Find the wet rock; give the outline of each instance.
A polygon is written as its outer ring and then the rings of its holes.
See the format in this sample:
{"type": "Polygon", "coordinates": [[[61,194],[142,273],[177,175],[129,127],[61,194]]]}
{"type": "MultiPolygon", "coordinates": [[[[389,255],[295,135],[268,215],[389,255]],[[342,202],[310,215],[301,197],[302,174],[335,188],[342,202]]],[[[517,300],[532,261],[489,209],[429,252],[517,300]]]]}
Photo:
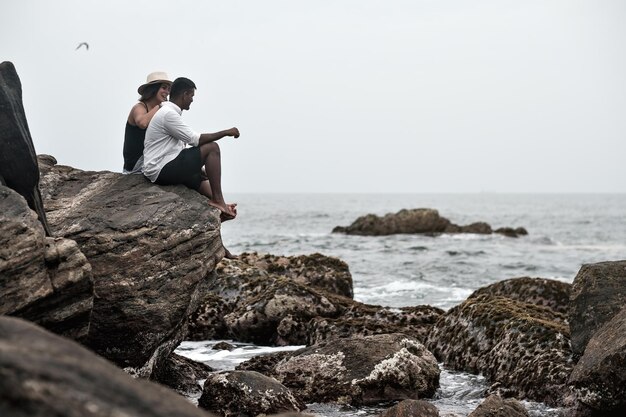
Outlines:
{"type": "Polygon", "coordinates": [[[526,229],[522,227],[513,228],[511,227],[502,227],[495,230],[494,229],[494,233],[497,233],[502,234],[508,237],[511,237],[516,238],[516,237],[528,235],[528,233],[526,229]]]}
{"type": "Polygon", "coordinates": [[[202,388],[197,381],[205,379],[214,371],[211,367],[203,363],[197,362],[182,356],[172,353],[165,361],[162,367],[157,368],[153,378],[156,381],[173,389],[182,395],[188,397],[198,397],[202,392],[202,388]]]}
{"type": "Polygon", "coordinates": [[[468,417],[528,417],[529,415],[523,405],[514,399],[503,399],[496,395],[491,395],[485,399],[468,417]]]}
{"type": "Polygon", "coordinates": [[[599,412],[626,415],[626,307],[623,307],[612,319],[607,322],[595,333],[588,343],[582,356],[572,371],[569,381],[578,400],[585,405],[599,412]]]}
{"type": "Polygon", "coordinates": [[[432,396],[439,384],[439,368],[433,355],[418,341],[401,334],[387,334],[362,337],[335,339],[317,344],[297,351],[277,364],[273,371],[273,375],[306,402],[342,402],[354,405],[371,404],[388,401],[424,398],[432,396]]]}
{"type": "Polygon", "coordinates": [[[448,311],[435,325],[431,331],[426,346],[447,366],[453,369],[482,374],[493,384],[490,390],[503,396],[534,400],[553,405],[568,405],[573,401],[566,382],[573,366],[569,341],[569,330],[563,315],[551,309],[499,296],[481,295],[469,299],[448,311]]]}
{"type": "MultiPolygon", "coordinates": [[[[491,226],[484,222],[477,222],[464,226],[456,225],[446,218],[440,216],[437,210],[426,208],[403,209],[395,213],[389,213],[381,217],[373,214],[369,214],[358,218],[350,225],[346,227],[338,226],[333,229],[332,233],[343,233],[353,235],[376,236],[398,234],[422,234],[435,235],[443,233],[464,233],[487,234],[493,233],[491,226]]],[[[497,232],[508,236],[525,234],[525,228],[500,228],[497,232]]]]}
{"type": "Polygon", "coordinates": [[[236,370],[246,370],[255,371],[268,376],[271,376],[276,365],[284,359],[289,357],[294,353],[287,351],[280,351],[272,353],[256,356],[236,366],[236,370]]]}
{"type": "Polygon", "coordinates": [[[275,275],[284,276],[304,285],[320,288],[335,294],[353,298],[353,284],[348,265],[342,260],[317,253],[299,256],[277,256],[269,254],[260,254],[256,253],[244,253],[239,256],[239,261],[275,275]]]}
{"type": "Polygon", "coordinates": [[[47,236],[51,236],[38,186],[40,177],[36,154],[23,107],[21,82],[14,66],[10,61],[0,62],[0,184],[9,187],[25,198],[29,207],[35,212],[47,236]]]}
{"type": "Polygon", "coordinates": [[[249,264],[245,260],[223,261],[218,265],[216,277],[210,283],[211,296],[207,297],[202,305],[191,317],[189,340],[206,340],[209,335],[219,338],[229,339],[266,345],[299,345],[310,344],[332,337],[344,337],[357,334],[364,335],[395,332],[402,332],[422,340],[443,310],[426,306],[410,307],[397,310],[376,306],[369,306],[318,287],[306,285],[285,275],[269,273],[267,268],[249,264]]]}
{"type": "Polygon", "coordinates": [[[36,213],[29,208],[24,198],[11,189],[0,185],[0,300],[0,313],[24,318],[37,323],[51,331],[75,339],[80,339],[87,335],[93,302],[93,289],[91,266],[74,241],[69,239],[46,237],[43,227],[37,218],[36,213]]]}
{"type": "Polygon", "coordinates": [[[337,319],[320,317],[313,318],[309,323],[307,345],[318,343],[328,339],[340,337],[365,336],[392,333],[402,333],[415,338],[423,343],[434,324],[444,314],[444,310],[435,307],[427,306],[404,307],[399,309],[392,309],[379,306],[375,306],[358,303],[350,305],[337,319]]]}
{"type": "Polygon", "coordinates": [[[255,416],[262,414],[273,414],[292,411],[296,412],[305,409],[305,405],[287,388],[274,379],[253,371],[224,371],[210,375],[204,384],[203,393],[199,401],[200,407],[225,417],[246,415],[255,416]]]}
{"type": "Polygon", "coordinates": [[[183,186],[162,187],[152,184],[141,175],[125,175],[109,172],[89,172],[54,164],[54,158],[41,158],[41,188],[49,224],[55,234],[75,240],[91,264],[95,294],[90,328],[85,343],[96,352],[138,376],[149,377],[183,339],[188,316],[196,310],[207,291],[208,279],[224,252],[221,240],[218,210],[208,206],[205,197],[183,186]]]}
{"type": "Polygon", "coordinates": [[[81,417],[87,416],[96,417],[127,416],[140,417],[206,417],[210,415],[198,409],[187,400],[170,390],[152,382],[134,379],[112,364],[72,341],[50,333],[31,323],[21,319],[3,316],[0,320],[0,376],[0,415],[15,417],[48,416],[81,417]]]}
{"type": "Polygon", "coordinates": [[[379,417],[439,417],[439,411],[434,405],[422,400],[404,400],[383,412],[379,417]]]}
{"type": "Polygon", "coordinates": [[[229,343],[225,342],[220,342],[216,344],[215,344],[212,349],[215,350],[224,350],[231,351],[235,349],[236,347],[233,345],[229,343]]]}
{"type": "Polygon", "coordinates": [[[569,316],[572,342],[572,349],[576,358],[582,355],[588,342],[598,329],[611,319],[626,303],[626,260],[605,262],[583,265],[574,280],[571,292],[571,302],[569,316]]]}
{"type": "Polygon", "coordinates": [[[528,303],[546,307],[558,312],[566,316],[569,310],[569,301],[571,284],[549,279],[524,277],[503,280],[477,290],[467,298],[473,298],[478,296],[487,294],[497,296],[501,296],[528,303]]]}

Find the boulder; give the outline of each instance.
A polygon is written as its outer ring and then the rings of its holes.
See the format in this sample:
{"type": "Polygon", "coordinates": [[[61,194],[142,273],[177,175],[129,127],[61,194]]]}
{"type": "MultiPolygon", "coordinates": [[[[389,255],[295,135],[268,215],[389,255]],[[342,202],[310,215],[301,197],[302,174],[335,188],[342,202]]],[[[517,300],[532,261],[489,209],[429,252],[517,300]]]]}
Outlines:
{"type": "MultiPolygon", "coordinates": [[[[437,235],[443,233],[462,233],[489,234],[493,233],[491,226],[484,222],[477,222],[464,226],[456,225],[446,218],[439,215],[438,210],[426,208],[403,209],[395,213],[389,213],[381,217],[373,214],[369,214],[359,217],[349,227],[338,226],[333,229],[332,233],[343,233],[351,235],[378,236],[397,234],[418,234],[437,235]]],[[[498,228],[495,233],[501,233],[506,236],[516,237],[527,233],[524,228],[507,228],[498,228]]]]}
{"type": "Polygon", "coordinates": [[[39,219],[47,236],[51,235],[47,222],[38,185],[40,177],[36,154],[26,118],[22,101],[22,90],[21,83],[14,66],[10,61],[0,62],[0,184],[5,185],[14,190],[26,200],[30,208],[36,212],[39,219]]]}
{"type": "Polygon", "coordinates": [[[141,175],[125,175],[109,172],[92,172],[56,165],[53,157],[40,158],[42,176],[40,184],[50,226],[56,235],[74,239],[91,264],[95,294],[90,330],[85,342],[91,349],[137,376],[150,377],[155,367],[159,367],[182,340],[186,331],[187,317],[196,310],[207,291],[208,280],[224,253],[220,235],[219,211],[209,206],[205,197],[183,186],[162,187],[152,184],[141,175]]]}
{"type": "Polygon", "coordinates": [[[70,239],[46,237],[44,229],[35,212],[29,208],[24,198],[11,189],[0,185],[0,300],[0,313],[24,318],[37,323],[51,331],[75,339],[82,339],[87,335],[93,303],[93,288],[91,266],[74,241],[70,239]]]}
{"type": "Polygon", "coordinates": [[[422,400],[410,400],[404,400],[383,412],[379,417],[439,417],[439,411],[434,405],[422,400]]]}
{"type": "Polygon", "coordinates": [[[202,395],[199,400],[199,407],[226,417],[233,416],[255,416],[263,414],[274,414],[284,412],[297,412],[306,408],[303,402],[294,396],[290,390],[274,379],[253,371],[224,371],[217,373],[211,374],[205,382],[202,395]]]}
{"type": "Polygon", "coordinates": [[[623,307],[615,316],[596,331],[587,344],[584,353],[572,371],[569,381],[578,400],[586,406],[603,414],[626,415],[626,307],[623,307]]]}
{"type": "MultiPolygon", "coordinates": [[[[299,258],[285,258],[268,255],[260,258],[256,255],[245,255],[239,260],[223,260],[218,266],[216,277],[212,279],[209,288],[211,292],[190,319],[188,340],[201,340],[222,338],[267,345],[294,345],[311,344],[328,338],[396,332],[402,332],[422,340],[443,311],[433,307],[423,306],[394,309],[366,305],[316,286],[306,285],[279,266],[267,267],[263,262],[286,259],[285,263],[294,266],[299,258]],[[278,268],[279,274],[267,271],[278,268]]],[[[316,282],[313,273],[303,271],[300,275],[308,275],[311,281],[316,282]]],[[[341,268],[338,274],[323,272],[327,275],[341,276],[341,268]]],[[[343,262],[332,259],[331,266],[338,262],[343,262]]],[[[331,290],[337,286],[330,285],[331,290]]]]}
{"type": "Polygon", "coordinates": [[[202,388],[198,382],[207,378],[214,371],[211,367],[207,365],[173,353],[164,361],[164,365],[156,369],[153,380],[171,388],[186,397],[198,398],[202,392],[202,388]]]}
{"type": "Polygon", "coordinates": [[[440,371],[433,355],[418,341],[401,334],[385,334],[372,336],[335,339],[317,344],[297,351],[281,361],[274,367],[272,375],[306,402],[338,402],[360,405],[376,404],[381,402],[432,397],[439,384],[440,371]]]}
{"type": "Polygon", "coordinates": [[[72,341],[50,333],[31,323],[21,319],[3,316],[0,320],[0,415],[15,417],[50,416],[79,417],[106,417],[117,416],[140,417],[207,417],[211,415],[198,409],[187,400],[170,390],[152,382],[134,379],[112,364],[72,341]]]}
{"type": "Polygon", "coordinates": [[[484,375],[493,384],[489,391],[505,396],[537,401],[559,406],[568,405],[572,402],[571,393],[567,386],[567,380],[573,366],[569,341],[569,329],[563,315],[551,309],[500,296],[480,295],[468,299],[460,305],[449,310],[435,325],[430,333],[426,344],[436,357],[450,368],[484,375]]]}
{"type": "Polygon", "coordinates": [[[574,279],[571,292],[571,301],[569,315],[572,349],[576,358],[582,355],[588,342],[598,329],[611,319],[626,303],[626,260],[604,262],[583,265],[574,279]]]}
{"type": "Polygon", "coordinates": [[[551,279],[522,277],[503,280],[477,290],[467,298],[473,298],[486,294],[505,297],[531,304],[547,307],[566,316],[569,310],[569,301],[571,284],[551,279]]]}
{"type": "Polygon", "coordinates": [[[514,399],[503,399],[496,395],[491,395],[485,399],[468,417],[529,417],[529,414],[521,403],[514,399]]]}

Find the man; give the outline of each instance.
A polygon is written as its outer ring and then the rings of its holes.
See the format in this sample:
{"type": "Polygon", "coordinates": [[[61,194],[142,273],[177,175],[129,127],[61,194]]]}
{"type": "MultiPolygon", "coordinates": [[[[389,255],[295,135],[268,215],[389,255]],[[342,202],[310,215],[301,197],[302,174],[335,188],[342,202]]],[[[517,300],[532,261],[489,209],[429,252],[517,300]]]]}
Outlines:
{"type": "Polygon", "coordinates": [[[146,131],[144,146],[144,175],[154,183],[165,185],[183,184],[208,197],[210,205],[220,209],[222,221],[236,218],[236,204],[227,204],[224,199],[221,187],[221,160],[220,149],[216,141],[227,136],[239,138],[239,131],[236,127],[213,133],[196,133],[181,118],[183,110],[189,110],[195,94],[196,86],[192,80],[181,77],[172,82],[170,93],[170,101],[161,103],[161,107],[153,117],[146,131]],[[205,168],[206,178],[201,170],[205,168]]]}

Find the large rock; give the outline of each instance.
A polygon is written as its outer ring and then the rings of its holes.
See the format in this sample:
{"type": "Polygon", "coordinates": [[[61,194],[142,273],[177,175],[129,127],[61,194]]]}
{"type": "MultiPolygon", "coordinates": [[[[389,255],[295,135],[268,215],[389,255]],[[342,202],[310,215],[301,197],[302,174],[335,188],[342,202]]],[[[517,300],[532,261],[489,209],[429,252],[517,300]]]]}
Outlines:
{"type": "Polygon", "coordinates": [[[574,280],[571,292],[571,299],[569,319],[570,323],[572,349],[576,358],[580,357],[583,353],[588,342],[598,329],[611,319],[626,303],[626,260],[605,262],[583,265],[574,280]]]}
{"type": "Polygon", "coordinates": [[[74,241],[68,239],[46,237],[42,224],[38,220],[35,212],[29,208],[24,198],[11,189],[0,185],[0,300],[0,314],[22,317],[35,322],[56,333],[75,339],[81,339],[87,335],[93,303],[93,285],[91,277],[91,266],[74,241]]]}
{"type": "Polygon", "coordinates": [[[502,296],[516,300],[549,308],[564,315],[568,314],[571,284],[566,283],[555,280],[540,278],[521,277],[503,280],[477,290],[467,298],[473,298],[478,296],[487,294],[497,296],[502,296]]]}
{"type": "Polygon", "coordinates": [[[53,416],[76,417],[110,417],[114,416],[139,417],[207,417],[211,415],[198,409],[187,400],[170,390],[148,381],[134,379],[112,364],[74,342],[47,332],[31,323],[20,319],[0,316],[0,408],[0,416],[12,417],[53,416]]]}
{"type": "Polygon", "coordinates": [[[294,396],[290,390],[274,379],[253,371],[224,371],[209,375],[204,384],[203,393],[199,400],[200,407],[226,417],[267,415],[283,412],[297,412],[305,408],[304,403],[294,396]]]}
{"type": "MultiPolygon", "coordinates": [[[[443,233],[461,233],[490,234],[494,232],[491,226],[484,222],[477,222],[463,226],[456,225],[446,218],[440,216],[437,210],[424,208],[416,209],[403,209],[395,213],[389,213],[381,217],[373,214],[369,214],[358,218],[350,225],[346,227],[338,226],[333,229],[332,233],[342,233],[354,235],[376,236],[398,234],[424,234],[435,235],[443,233]]],[[[517,237],[528,233],[523,227],[515,228],[507,227],[498,229],[494,231],[510,237],[517,237]]]]}
{"type": "Polygon", "coordinates": [[[336,401],[355,405],[372,404],[388,401],[425,398],[431,397],[439,385],[439,370],[435,357],[418,341],[401,334],[384,334],[371,336],[335,339],[323,342],[295,352],[278,363],[271,374],[307,403],[336,401]]]}
{"type": "Polygon", "coordinates": [[[578,400],[582,403],[603,415],[610,413],[617,415],[626,415],[626,307],[624,307],[616,315],[599,329],[588,342],[584,353],[572,371],[569,381],[572,386],[578,400]]]}
{"type": "Polygon", "coordinates": [[[38,167],[37,158],[23,107],[21,83],[14,66],[11,62],[0,62],[0,183],[14,190],[25,198],[30,208],[35,211],[47,235],[51,234],[47,222],[38,186],[40,175],[38,167]]]}
{"type": "Polygon", "coordinates": [[[482,374],[492,383],[491,391],[501,393],[506,397],[535,400],[553,405],[570,405],[573,401],[566,382],[573,366],[569,341],[569,329],[563,315],[551,309],[500,296],[481,295],[469,299],[448,311],[435,325],[429,334],[427,346],[445,365],[453,369],[482,374]]]}
{"type": "Polygon", "coordinates": [[[141,175],[124,175],[108,172],[90,172],[57,165],[52,157],[41,157],[41,188],[50,225],[55,234],[75,240],[91,264],[94,283],[95,297],[89,334],[85,342],[93,350],[139,376],[150,377],[155,366],[159,366],[183,339],[188,316],[196,309],[207,291],[208,279],[224,252],[221,240],[218,210],[208,206],[206,198],[183,186],[160,187],[152,184],[141,175]]]}
{"type": "Polygon", "coordinates": [[[202,305],[191,317],[189,339],[226,338],[266,345],[293,345],[312,344],[328,338],[396,332],[401,332],[422,340],[443,311],[430,306],[407,307],[400,310],[362,304],[344,296],[336,294],[337,282],[346,282],[344,263],[336,259],[323,257],[321,262],[323,267],[312,268],[308,273],[302,265],[320,259],[321,255],[285,258],[268,255],[261,257],[255,254],[248,254],[237,260],[223,260],[218,266],[215,279],[211,280],[210,291],[202,305]],[[307,283],[302,282],[302,275],[309,277],[307,283]],[[315,278],[323,275],[324,281],[315,278]]]}

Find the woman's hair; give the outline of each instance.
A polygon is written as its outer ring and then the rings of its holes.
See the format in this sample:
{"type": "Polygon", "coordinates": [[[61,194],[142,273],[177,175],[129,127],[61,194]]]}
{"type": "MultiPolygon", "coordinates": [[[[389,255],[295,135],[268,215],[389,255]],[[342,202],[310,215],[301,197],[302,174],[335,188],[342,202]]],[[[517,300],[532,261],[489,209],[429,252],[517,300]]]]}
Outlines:
{"type": "Polygon", "coordinates": [[[156,84],[151,84],[146,86],[139,100],[142,101],[146,101],[150,99],[156,95],[163,84],[161,83],[154,83],[156,84]]]}
{"type": "Polygon", "coordinates": [[[181,77],[175,79],[171,86],[170,95],[170,99],[173,99],[179,96],[184,92],[190,90],[195,90],[196,86],[194,82],[187,78],[181,77]]]}

